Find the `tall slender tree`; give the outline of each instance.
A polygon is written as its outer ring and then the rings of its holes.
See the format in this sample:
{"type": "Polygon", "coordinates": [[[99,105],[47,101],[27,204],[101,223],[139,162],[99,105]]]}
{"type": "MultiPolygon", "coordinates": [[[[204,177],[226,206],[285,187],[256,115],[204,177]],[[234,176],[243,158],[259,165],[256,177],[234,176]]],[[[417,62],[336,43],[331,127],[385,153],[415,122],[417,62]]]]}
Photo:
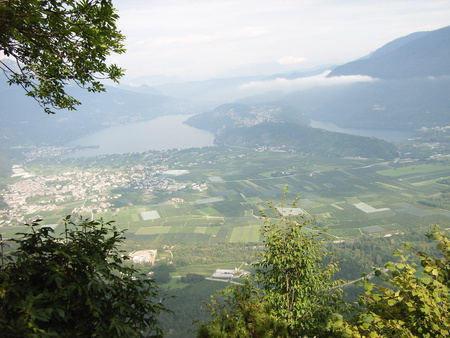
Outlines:
{"type": "Polygon", "coordinates": [[[325,250],[324,245],[328,237],[323,229],[319,229],[312,218],[305,214],[297,207],[296,200],[291,204],[286,205],[287,187],[279,205],[269,202],[267,213],[263,213],[264,223],[261,231],[265,248],[255,266],[257,272],[242,286],[234,286],[226,293],[223,301],[214,298],[212,303],[208,308],[213,317],[211,322],[203,325],[198,332],[199,337],[290,337],[332,337],[331,324],[335,315],[345,310],[341,297],[340,281],[332,279],[338,268],[338,263],[332,259],[332,254],[325,250]],[[255,331],[254,327],[259,327],[259,331],[255,331]]]}
{"type": "Polygon", "coordinates": [[[318,336],[330,337],[329,324],[333,314],[341,311],[340,288],[336,288],[341,281],[331,279],[339,269],[338,263],[332,259],[332,254],[324,249],[325,241],[329,238],[323,229],[318,228],[314,223],[314,219],[305,214],[298,208],[296,199],[292,204],[286,205],[285,199],[288,191],[286,187],[280,206],[269,202],[269,209],[275,216],[263,215],[265,219],[262,233],[266,250],[262,252],[260,261],[255,264],[256,268],[255,281],[261,286],[263,297],[275,316],[286,321],[291,336],[318,336]]]}

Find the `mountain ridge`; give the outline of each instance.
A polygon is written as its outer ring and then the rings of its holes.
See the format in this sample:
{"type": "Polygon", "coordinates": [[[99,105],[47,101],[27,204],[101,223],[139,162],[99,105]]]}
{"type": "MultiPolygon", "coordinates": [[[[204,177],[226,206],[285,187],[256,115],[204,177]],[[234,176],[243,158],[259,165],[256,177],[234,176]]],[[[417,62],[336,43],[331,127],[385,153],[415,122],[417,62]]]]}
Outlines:
{"type": "Polygon", "coordinates": [[[432,76],[443,76],[450,75],[450,25],[440,29],[428,32],[417,32],[395,40],[391,41],[364,58],[353,61],[337,67],[327,77],[355,75],[365,75],[382,79],[397,79],[432,76]]]}

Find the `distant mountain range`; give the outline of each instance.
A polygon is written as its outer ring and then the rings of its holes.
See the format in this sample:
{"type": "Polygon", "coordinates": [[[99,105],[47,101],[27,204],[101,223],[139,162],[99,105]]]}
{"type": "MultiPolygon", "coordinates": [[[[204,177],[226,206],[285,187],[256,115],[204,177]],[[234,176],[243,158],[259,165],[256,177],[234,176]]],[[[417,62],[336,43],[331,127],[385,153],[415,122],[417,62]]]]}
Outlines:
{"type": "Polygon", "coordinates": [[[194,97],[208,99],[215,103],[218,99],[237,98],[236,103],[259,105],[268,104],[290,107],[290,118],[296,119],[300,118],[336,123],[339,127],[402,130],[414,131],[421,128],[450,125],[450,26],[430,32],[417,32],[390,42],[365,57],[334,68],[322,82],[314,81],[316,77],[326,69],[319,69],[308,72],[295,72],[262,77],[223,79],[184,84],[167,85],[157,88],[167,95],[185,92],[185,99],[194,97]],[[250,87],[259,84],[261,88],[271,88],[268,92],[260,91],[249,97],[242,97],[244,87],[250,87]],[[286,92],[291,84],[294,88],[296,84],[307,83],[310,78],[313,85],[301,90],[286,92]],[[359,76],[371,77],[373,81],[357,81],[359,76]],[[326,85],[341,78],[343,84],[333,85],[326,85]],[[184,86],[190,88],[185,91],[184,86]]]}
{"type": "MultiPolygon", "coordinates": [[[[293,114],[300,114],[309,119],[335,123],[341,127],[354,128],[370,128],[408,130],[417,130],[423,127],[448,126],[450,122],[450,26],[435,31],[414,33],[388,43],[366,57],[334,68],[326,77],[330,80],[353,76],[371,76],[373,81],[352,83],[330,86],[318,86],[289,93],[270,102],[293,107],[293,114]]],[[[267,95],[262,95],[238,100],[242,103],[253,104],[267,103],[267,95]]]]}
{"type": "MultiPolygon", "coordinates": [[[[3,144],[12,144],[65,142],[109,126],[153,119],[159,116],[175,114],[196,114],[207,111],[193,117],[188,123],[212,131],[217,135],[217,142],[228,143],[245,142],[255,144],[267,144],[271,137],[274,144],[287,143],[286,135],[292,136],[291,144],[305,145],[319,153],[365,156],[359,150],[350,155],[335,149],[333,143],[342,145],[356,142],[367,147],[366,140],[343,138],[320,131],[306,130],[309,121],[314,120],[334,123],[341,127],[415,130],[425,127],[450,125],[450,26],[431,32],[419,32],[394,40],[365,57],[333,68],[325,79],[324,68],[269,76],[238,77],[194,82],[135,87],[123,85],[116,87],[107,87],[107,92],[100,94],[87,93],[76,87],[71,88],[75,97],[84,103],[76,112],[62,111],[48,117],[33,100],[25,96],[21,88],[7,86],[5,78],[0,78],[0,130],[3,144]],[[244,97],[245,88],[256,88],[251,96],[244,97]],[[266,121],[262,116],[268,111],[272,117],[266,121]],[[304,88],[295,90],[299,84],[310,84],[304,88]],[[256,119],[260,122],[252,125],[249,121],[256,119]],[[232,106],[222,105],[230,101],[232,106]],[[313,146],[312,139],[319,144],[313,146]],[[261,114],[257,115],[258,106],[261,114]]],[[[387,157],[394,156],[395,150],[384,145],[372,143],[369,149],[384,149],[379,152],[373,151],[374,156],[387,157]]]]}
{"type": "Polygon", "coordinates": [[[450,124],[450,26],[435,31],[414,33],[402,38],[392,41],[366,57],[335,68],[327,75],[327,79],[338,79],[347,77],[364,76],[374,78],[363,81],[344,81],[336,85],[322,85],[317,77],[321,70],[310,73],[294,73],[267,77],[261,81],[277,81],[284,84],[296,81],[301,84],[304,79],[315,76],[317,84],[313,87],[297,91],[284,95],[279,90],[237,100],[235,104],[220,106],[210,112],[192,117],[188,122],[191,125],[209,130],[217,135],[216,142],[233,145],[244,144],[252,146],[282,146],[293,147],[299,151],[332,156],[352,156],[392,158],[397,155],[395,148],[386,142],[379,140],[329,132],[308,127],[309,119],[332,122],[342,127],[381,129],[416,130],[424,127],[445,126],[450,124]],[[261,111],[272,112],[270,118],[262,119],[261,111]]]}

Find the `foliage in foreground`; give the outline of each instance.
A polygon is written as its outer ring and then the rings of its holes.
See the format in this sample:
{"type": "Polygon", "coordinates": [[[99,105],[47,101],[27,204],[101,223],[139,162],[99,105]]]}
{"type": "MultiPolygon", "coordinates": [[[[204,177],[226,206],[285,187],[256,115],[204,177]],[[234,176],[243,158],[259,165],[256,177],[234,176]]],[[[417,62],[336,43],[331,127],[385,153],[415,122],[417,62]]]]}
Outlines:
{"type": "Polygon", "coordinates": [[[162,336],[162,331],[155,316],[162,311],[167,311],[161,303],[156,301],[158,290],[152,280],[146,279],[133,268],[122,265],[126,259],[118,248],[118,244],[123,241],[122,232],[118,231],[110,222],[82,220],[76,225],[68,215],[65,219],[65,230],[62,237],[54,237],[52,228],[39,226],[39,220],[30,224],[30,233],[23,233],[21,238],[13,239],[17,248],[7,257],[2,256],[2,266],[0,270],[0,330],[4,337],[24,337],[35,336],[58,337],[75,335],[86,337],[132,337],[146,335],[162,336]]]}
{"type": "Polygon", "coordinates": [[[364,282],[365,294],[360,295],[359,304],[361,308],[351,320],[340,320],[334,324],[336,331],[345,337],[450,337],[450,239],[448,235],[435,226],[428,237],[436,242],[442,256],[438,257],[416,250],[408,244],[404,244],[408,250],[414,250],[420,265],[405,256],[403,250],[397,250],[396,255],[401,258],[401,262],[397,264],[390,262],[386,263],[384,271],[375,270],[376,275],[384,275],[384,279],[388,286],[378,286],[368,281],[364,282]]]}

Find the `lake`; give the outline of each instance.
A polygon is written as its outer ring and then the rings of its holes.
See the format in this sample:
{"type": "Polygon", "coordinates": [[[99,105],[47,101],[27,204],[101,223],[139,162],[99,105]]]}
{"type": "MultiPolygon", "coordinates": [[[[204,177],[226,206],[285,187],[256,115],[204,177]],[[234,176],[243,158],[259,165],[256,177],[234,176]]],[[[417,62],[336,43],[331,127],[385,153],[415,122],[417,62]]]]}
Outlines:
{"type": "Polygon", "coordinates": [[[213,146],[214,135],[207,131],[194,128],[183,123],[191,116],[189,115],[171,115],[157,118],[150,121],[140,122],[110,127],[80,138],[70,142],[69,146],[93,146],[97,147],[82,150],[70,155],[70,157],[87,157],[99,155],[131,153],[136,152],[143,152],[151,150],[164,150],[177,148],[180,149],[196,147],[213,146]]]}
{"type": "Polygon", "coordinates": [[[410,138],[414,137],[415,133],[410,131],[400,130],[373,129],[349,128],[344,128],[340,127],[333,123],[311,120],[309,126],[322,129],[333,132],[345,133],[348,134],[369,137],[373,137],[391,142],[406,142],[410,138]]]}

